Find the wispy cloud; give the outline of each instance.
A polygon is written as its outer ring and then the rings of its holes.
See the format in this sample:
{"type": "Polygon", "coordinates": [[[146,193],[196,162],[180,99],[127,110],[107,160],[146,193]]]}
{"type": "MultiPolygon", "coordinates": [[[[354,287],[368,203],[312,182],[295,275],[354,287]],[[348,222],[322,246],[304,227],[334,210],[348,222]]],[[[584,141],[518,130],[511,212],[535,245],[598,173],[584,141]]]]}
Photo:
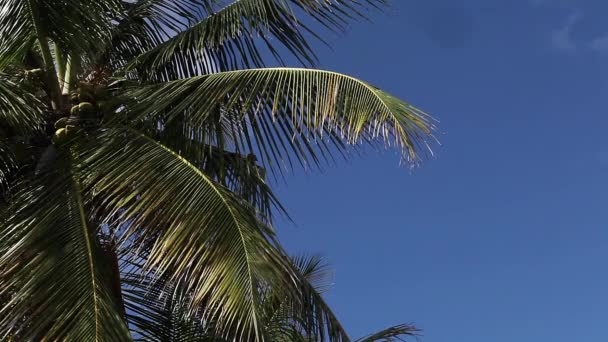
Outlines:
{"type": "MultiPolygon", "coordinates": [[[[577,51],[578,47],[576,42],[573,37],[573,30],[575,25],[581,20],[582,16],[578,13],[572,13],[568,18],[566,22],[560,27],[552,31],[550,37],[551,41],[551,45],[555,48],[562,51],[569,52],[573,52],[577,51]]],[[[549,1],[547,0],[534,0],[537,1],[549,1]]]]}
{"type": "Polygon", "coordinates": [[[608,53],[608,33],[606,33],[593,39],[589,42],[588,47],[597,52],[604,53],[608,53]]]}

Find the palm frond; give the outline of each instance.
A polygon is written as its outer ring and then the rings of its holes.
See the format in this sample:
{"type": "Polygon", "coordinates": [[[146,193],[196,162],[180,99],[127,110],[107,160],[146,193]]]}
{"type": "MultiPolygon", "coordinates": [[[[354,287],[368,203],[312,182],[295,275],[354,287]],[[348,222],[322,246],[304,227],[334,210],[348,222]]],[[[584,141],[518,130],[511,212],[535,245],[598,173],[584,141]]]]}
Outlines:
{"type": "Polygon", "coordinates": [[[405,341],[405,337],[414,337],[419,336],[420,330],[419,330],[413,326],[405,324],[394,326],[378,332],[363,338],[356,340],[356,342],[384,342],[405,341]]]}
{"type": "Polygon", "coordinates": [[[169,38],[184,30],[203,17],[205,13],[209,13],[215,0],[147,0],[123,1],[124,11],[115,19],[116,23],[112,30],[112,40],[98,61],[98,63],[112,66],[114,68],[123,68],[127,62],[161,44],[169,38]]]}
{"type": "MultiPolygon", "coordinates": [[[[110,40],[112,28],[112,21],[122,9],[122,0],[66,0],[62,1],[48,0],[29,0],[24,2],[36,7],[31,11],[36,11],[39,22],[30,24],[35,24],[45,31],[38,33],[59,45],[63,50],[75,54],[92,57],[104,47],[110,40]]],[[[12,20],[31,22],[35,19],[28,13],[19,13],[23,15],[12,20]]]]}
{"type": "Polygon", "coordinates": [[[332,29],[340,29],[347,19],[364,17],[360,10],[370,6],[377,6],[385,4],[386,0],[367,0],[363,2],[348,0],[236,0],[234,2],[167,40],[167,41],[140,55],[130,66],[151,78],[159,78],[165,80],[208,74],[213,72],[264,66],[258,39],[262,41],[270,53],[280,62],[284,64],[279,52],[283,47],[306,65],[315,65],[316,55],[304,36],[307,32],[320,39],[317,35],[296,17],[296,12],[310,16],[323,25],[332,29]]]}
{"type": "Polygon", "coordinates": [[[153,123],[148,129],[138,129],[143,133],[175,151],[197,167],[210,178],[226,187],[231,191],[257,209],[264,222],[268,223],[272,222],[273,211],[277,210],[280,214],[288,218],[287,212],[271,189],[268,183],[266,170],[259,166],[254,155],[243,155],[230,150],[226,143],[222,140],[224,128],[216,127],[208,127],[209,131],[217,132],[213,139],[208,141],[201,141],[192,136],[187,136],[190,128],[182,126],[183,121],[175,120],[168,124],[153,123]]]}
{"type": "Polygon", "coordinates": [[[33,44],[35,40],[35,35],[33,27],[30,21],[25,19],[28,17],[26,1],[20,0],[0,0],[0,71],[9,65],[14,64],[18,64],[22,61],[26,54],[33,44]]]}
{"type": "Polygon", "coordinates": [[[350,341],[348,335],[337,318],[322,297],[321,293],[329,288],[330,273],[327,266],[320,257],[316,256],[309,257],[301,256],[292,258],[292,262],[302,278],[306,280],[302,285],[301,292],[302,296],[296,301],[282,293],[280,289],[270,289],[264,299],[264,308],[266,329],[273,340],[300,341],[350,341]]]}
{"type": "Polygon", "coordinates": [[[3,126],[12,129],[19,134],[31,133],[42,128],[44,121],[43,110],[45,106],[35,95],[31,93],[21,84],[19,84],[16,78],[6,74],[0,74],[0,121],[3,126]]]}
{"type": "Polygon", "coordinates": [[[209,122],[215,120],[218,106],[222,109],[219,119],[226,122],[225,140],[234,143],[233,150],[243,154],[253,153],[261,158],[262,165],[275,171],[292,166],[294,157],[307,169],[332,155],[332,151],[349,152],[347,145],[355,145],[363,143],[375,144],[383,140],[385,145],[400,148],[403,158],[416,164],[421,154],[431,152],[427,140],[432,139],[433,120],[425,113],[367,83],[345,75],[327,71],[292,68],[272,68],[225,72],[169,82],[157,85],[134,89],[126,94],[137,102],[129,107],[133,116],[138,121],[146,120],[170,122],[183,119],[185,126],[192,128],[189,135],[207,137],[212,133],[205,130],[209,122]]]}
{"type": "Polygon", "coordinates": [[[152,274],[143,272],[144,265],[142,261],[135,259],[125,258],[121,264],[121,282],[123,286],[122,291],[126,309],[128,322],[134,334],[134,339],[142,341],[164,341],[168,342],[175,341],[203,341],[209,337],[208,332],[210,331],[198,314],[188,314],[187,304],[174,284],[162,278],[154,278],[152,274]]]}
{"type": "Polygon", "coordinates": [[[84,204],[78,178],[63,151],[54,151],[55,158],[50,159],[35,181],[24,187],[13,203],[14,212],[1,227],[0,234],[0,269],[2,273],[0,280],[0,296],[9,295],[11,299],[0,310],[0,336],[6,337],[10,333],[15,333],[25,340],[125,341],[130,339],[128,331],[107,281],[108,270],[105,264],[84,204]]]}
{"type": "Polygon", "coordinates": [[[105,143],[103,147],[84,152],[86,169],[94,175],[85,180],[92,200],[103,205],[107,224],[126,227],[120,238],[123,243],[135,244],[132,249],[145,251],[146,270],[183,286],[184,291],[193,294],[188,308],[195,310],[204,302],[203,319],[216,322],[219,336],[250,340],[263,340],[263,332],[260,311],[259,289],[266,284],[271,284],[289,293],[298,292],[293,283],[295,278],[288,262],[276,245],[273,231],[258,220],[255,210],[218,184],[194,165],[165,146],[131,129],[114,129],[94,140],[105,143]]]}
{"type": "Polygon", "coordinates": [[[0,191],[7,185],[8,181],[8,176],[10,172],[15,169],[15,162],[14,157],[8,146],[0,139],[0,191]]]}

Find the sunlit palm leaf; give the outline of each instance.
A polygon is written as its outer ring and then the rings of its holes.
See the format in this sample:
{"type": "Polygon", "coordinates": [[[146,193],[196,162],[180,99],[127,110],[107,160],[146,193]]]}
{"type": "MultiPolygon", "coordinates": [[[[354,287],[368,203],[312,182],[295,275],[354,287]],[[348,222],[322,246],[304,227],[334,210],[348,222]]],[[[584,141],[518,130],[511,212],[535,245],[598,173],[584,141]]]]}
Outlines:
{"type": "Polygon", "coordinates": [[[2,273],[0,280],[0,295],[11,294],[11,301],[0,309],[0,337],[14,331],[25,340],[123,341],[130,340],[129,334],[108,283],[108,270],[96,240],[96,235],[89,223],[78,179],[62,152],[54,151],[55,158],[46,165],[36,181],[24,188],[13,203],[15,210],[0,230],[0,269],[2,273]]]}
{"type": "Polygon", "coordinates": [[[193,164],[161,144],[133,130],[114,130],[96,139],[106,142],[105,147],[92,149],[85,164],[99,176],[86,180],[94,200],[103,200],[108,223],[118,225],[127,223],[128,227],[122,235],[122,242],[129,243],[143,239],[149,243],[138,247],[146,249],[146,270],[182,285],[185,292],[193,293],[188,308],[195,311],[204,303],[203,319],[217,322],[219,336],[229,336],[245,340],[263,340],[263,325],[261,321],[259,289],[268,283],[289,293],[297,292],[289,264],[273,241],[274,233],[259,221],[253,209],[235,197],[225,188],[216,183],[193,164]],[[149,241],[155,241],[150,247],[149,241]]]}
{"type": "Polygon", "coordinates": [[[335,150],[347,151],[345,144],[373,143],[380,139],[388,145],[393,145],[401,150],[405,159],[415,163],[421,153],[430,152],[427,140],[432,138],[433,121],[428,115],[369,84],[351,77],[329,71],[289,68],[273,68],[225,72],[170,82],[158,85],[135,89],[128,94],[138,102],[130,108],[140,120],[182,120],[190,127],[205,127],[214,117],[217,106],[222,105],[222,117],[230,122],[232,131],[225,132],[235,143],[235,150],[260,156],[265,167],[279,168],[291,163],[293,155],[306,167],[317,161],[327,144],[332,144],[335,150]]]}
{"type": "MultiPolygon", "coordinates": [[[[257,158],[253,155],[242,155],[238,153],[229,151],[225,142],[218,139],[202,142],[193,137],[188,137],[186,132],[191,128],[182,126],[180,121],[175,120],[175,124],[161,125],[157,124],[147,130],[146,135],[159,141],[166,146],[177,152],[211,178],[224,186],[259,210],[261,216],[268,224],[272,219],[272,210],[277,209],[281,215],[288,216],[285,209],[273,193],[266,178],[266,170],[257,164],[257,158]]],[[[223,127],[215,137],[223,137],[223,127]]],[[[209,128],[212,132],[218,129],[209,128]]]]}

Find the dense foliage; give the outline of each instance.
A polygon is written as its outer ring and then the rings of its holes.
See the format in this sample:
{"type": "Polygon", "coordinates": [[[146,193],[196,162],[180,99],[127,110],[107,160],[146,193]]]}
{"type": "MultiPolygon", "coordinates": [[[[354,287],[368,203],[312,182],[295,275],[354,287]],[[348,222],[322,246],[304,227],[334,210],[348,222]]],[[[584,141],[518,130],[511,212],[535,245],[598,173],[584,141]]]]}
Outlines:
{"type": "MultiPolygon", "coordinates": [[[[279,244],[272,227],[273,213],[285,211],[271,191],[269,180],[297,167],[309,170],[338,155],[347,156],[363,144],[394,146],[402,151],[404,160],[415,163],[428,146],[425,141],[432,136],[432,120],[424,113],[365,82],[338,73],[312,69],[317,59],[307,39],[321,39],[317,30],[342,30],[347,22],[385,4],[385,0],[238,0],[228,4],[218,0],[0,0],[0,294],[0,339],[17,340],[121,341],[136,340],[173,341],[349,341],[346,333],[319,293],[325,288],[325,269],[318,258],[289,258],[279,244]],[[299,68],[283,67],[290,56],[297,61],[299,68]],[[281,67],[265,68],[268,62],[281,67]]],[[[414,334],[416,329],[403,324],[369,336],[361,341],[387,341],[414,334]]]]}

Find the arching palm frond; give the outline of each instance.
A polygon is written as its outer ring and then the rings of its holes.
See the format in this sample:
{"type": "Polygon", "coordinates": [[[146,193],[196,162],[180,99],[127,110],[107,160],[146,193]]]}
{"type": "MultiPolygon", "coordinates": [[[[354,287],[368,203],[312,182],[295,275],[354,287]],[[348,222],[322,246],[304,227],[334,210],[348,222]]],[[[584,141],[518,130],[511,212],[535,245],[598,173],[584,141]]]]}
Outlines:
{"type": "MultiPolygon", "coordinates": [[[[186,308],[180,307],[181,299],[185,295],[177,286],[161,279],[155,279],[141,271],[143,264],[132,263],[128,273],[122,277],[125,287],[123,292],[128,310],[130,324],[137,327],[136,332],[143,340],[223,342],[227,340],[215,335],[216,329],[215,322],[202,320],[200,311],[194,315],[186,313],[186,308]]],[[[332,316],[333,321],[327,321],[322,312],[314,308],[322,298],[315,299],[316,303],[306,302],[294,305],[293,299],[280,290],[270,287],[263,291],[261,307],[265,324],[263,328],[265,336],[270,341],[349,341],[348,336],[330,311],[325,314],[332,316]],[[297,310],[303,306],[306,306],[306,310],[297,310]]],[[[293,259],[293,265],[302,277],[302,284],[306,283],[307,289],[302,289],[303,293],[315,288],[313,283],[325,288],[328,274],[326,266],[316,257],[302,257],[293,259]]]]}
{"type": "Polygon", "coordinates": [[[205,302],[204,319],[217,322],[221,336],[231,336],[246,340],[263,338],[258,289],[266,283],[294,294],[294,278],[287,261],[275,244],[273,231],[261,223],[252,208],[210,178],[194,165],[165,146],[131,129],[110,131],[107,136],[98,137],[98,141],[109,140],[105,146],[85,153],[87,169],[100,176],[88,178],[85,183],[90,188],[89,193],[104,204],[109,224],[129,224],[121,239],[124,243],[141,239],[149,243],[132,249],[146,248],[146,270],[180,283],[186,292],[192,293],[191,303],[185,303],[193,311],[205,302]]]}
{"type": "Polygon", "coordinates": [[[374,6],[385,4],[385,0],[368,0],[361,3],[349,0],[293,0],[289,1],[279,0],[237,0],[136,58],[132,66],[138,68],[142,72],[160,70],[164,80],[208,74],[213,72],[265,66],[257,39],[262,40],[269,51],[276,59],[283,63],[279,51],[283,47],[307,66],[315,63],[316,55],[304,36],[306,32],[318,37],[295,16],[296,8],[309,15],[325,26],[334,29],[340,29],[347,19],[364,17],[358,10],[365,8],[364,3],[374,6]]]}
{"type": "Polygon", "coordinates": [[[46,340],[65,339],[84,341],[128,341],[130,336],[108,282],[108,271],[89,220],[83,201],[78,176],[74,174],[64,154],[55,150],[53,161],[49,161],[39,179],[23,188],[13,203],[14,213],[4,222],[0,231],[0,296],[9,295],[11,299],[0,311],[0,338],[14,333],[25,340],[46,340]]]}
{"type": "Polygon", "coordinates": [[[323,144],[332,143],[337,150],[346,150],[343,142],[354,145],[363,142],[375,142],[379,136],[385,143],[402,149],[404,159],[414,162],[428,149],[425,140],[431,136],[432,120],[428,115],[369,84],[351,77],[332,72],[291,68],[271,68],[234,71],[191,78],[135,89],[127,94],[137,102],[130,108],[138,120],[183,120],[189,127],[201,127],[212,118],[218,105],[222,106],[222,116],[232,124],[231,131],[225,132],[228,137],[232,136],[235,150],[244,153],[253,153],[261,157],[264,166],[276,169],[290,164],[294,156],[307,168],[318,162],[323,144]]]}
{"type": "MultiPolygon", "coordinates": [[[[227,144],[219,139],[210,139],[205,142],[188,135],[189,127],[183,127],[180,121],[175,120],[175,124],[155,125],[146,130],[146,135],[162,143],[196,166],[213,180],[221,184],[257,209],[264,222],[271,223],[274,209],[278,210],[279,214],[288,217],[286,210],[273,193],[267,179],[266,170],[259,166],[254,154],[244,155],[229,150],[227,144]]],[[[212,138],[223,137],[223,129],[212,138]]],[[[215,132],[220,128],[214,127],[207,127],[210,131],[215,132]]]]}

